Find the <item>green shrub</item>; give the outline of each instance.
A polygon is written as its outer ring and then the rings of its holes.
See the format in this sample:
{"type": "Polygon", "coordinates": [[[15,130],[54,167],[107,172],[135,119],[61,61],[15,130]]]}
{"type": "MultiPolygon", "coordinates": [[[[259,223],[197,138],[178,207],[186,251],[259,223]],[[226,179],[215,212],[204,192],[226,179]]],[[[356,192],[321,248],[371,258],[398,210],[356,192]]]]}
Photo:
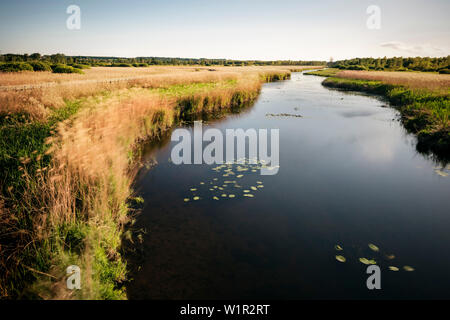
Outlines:
{"type": "Polygon", "coordinates": [[[71,67],[79,69],[90,69],[91,67],[90,65],[82,64],[70,64],[71,67]]]}
{"type": "Polygon", "coordinates": [[[33,68],[30,64],[22,62],[13,62],[9,63],[5,63],[0,65],[0,72],[14,72],[29,71],[33,71],[33,68]]]}
{"type": "Polygon", "coordinates": [[[438,72],[441,74],[450,74],[450,69],[446,68],[447,69],[442,69],[438,72]]]}
{"type": "Polygon", "coordinates": [[[367,70],[367,68],[363,66],[359,65],[349,65],[351,66],[347,66],[346,69],[349,70],[367,70]]]}
{"type": "Polygon", "coordinates": [[[132,67],[132,65],[131,64],[123,63],[114,63],[110,65],[112,66],[110,67],[132,67]]]}
{"type": "Polygon", "coordinates": [[[150,66],[146,63],[133,63],[133,66],[136,67],[147,67],[150,66]]]}
{"type": "Polygon", "coordinates": [[[76,73],[83,74],[83,71],[79,69],[66,65],[53,65],[52,67],[53,73],[76,73]]]}
{"type": "Polygon", "coordinates": [[[46,63],[39,61],[31,61],[33,62],[29,62],[29,63],[32,67],[34,71],[52,71],[51,66],[46,63]]]}

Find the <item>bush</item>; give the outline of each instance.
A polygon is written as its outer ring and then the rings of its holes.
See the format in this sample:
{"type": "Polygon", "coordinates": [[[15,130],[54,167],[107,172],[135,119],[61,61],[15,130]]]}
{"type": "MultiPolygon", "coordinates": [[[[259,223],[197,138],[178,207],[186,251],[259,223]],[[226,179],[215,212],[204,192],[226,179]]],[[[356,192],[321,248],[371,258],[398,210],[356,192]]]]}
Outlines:
{"type": "Polygon", "coordinates": [[[131,64],[123,63],[114,63],[110,65],[112,66],[110,67],[132,67],[132,65],[131,64]]]}
{"type": "Polygon", "coordinates": [[[80,64],[70,64],[70,66],[74,67],[72,68],[83,69],[90,69],[91,67],[90,65],[80,64]]]}
{"type": "Polygon", "coordinates": [[[363,66],[359,65],[350,65],[345,68],[348,70],[367,70],[367,68],[363,66]]]}
{"type": "Polygon", "coordinates": [[[146,63],[134,63],[133,66],[136,67],[147,67],[150,66],[146,63]]]}
{"type": "Polygon", "coordinates": [[[34,71],[52,71],[51,66],[46,63],[39,61],[31,61],[33,62],[29,62],[29,63],[32,67],[34,71]]]}
{"type": "Polygon", "coordinates": [[[22,62],[13,62],[9,63],[5,63],[0,65],[0,72],[14,72],[29,71],[33,71],[33,68],[30,64],[22,62]]]}
{"type": "Polygon", "coordinates": [[[441,74],[450,74],[450,69],[442,69],[438,72],[441,74]]]}
{"type": "Polygon", "coordinates": [[[53,73],[76,73],[83,74],[83,71],[79,69],[66,65],[53,65],[52,67],[53,73]]]}

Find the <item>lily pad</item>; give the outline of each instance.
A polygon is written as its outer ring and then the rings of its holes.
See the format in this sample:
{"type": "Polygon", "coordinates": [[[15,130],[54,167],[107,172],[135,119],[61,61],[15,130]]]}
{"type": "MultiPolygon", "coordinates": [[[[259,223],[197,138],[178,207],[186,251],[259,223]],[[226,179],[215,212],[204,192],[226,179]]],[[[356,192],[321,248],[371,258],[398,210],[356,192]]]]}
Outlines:
{"type": "Polygon", "coordinates": [[[346,262],[346,258],[345,257],[340,255],[336,255],[336,260],[343,263],[346,262]]]}
{"type": "Polygon", "coordinates": [[[376,252],[380,251],[379,250],[379,248],[375,245],[371,243],[368,244],[368,245],[370,249],[376,252]]]}
{"type": "Polygon", "coordinates": [[[184,198],[184,202],[187,202],[191,200],[188,198],[184,198]]]}
{"type": "Polygon", "coordinates": [[[344,250],[343,249],[340,245],[335,245],[335,250],[340,251],[344,250]]]}
{"type": "Polygon", "coordinates": [[[415,270],[413,267],[409,266],[403,266],[403,269],[408,272],[416,271],[415,270]]]}
{"type": "Polygon", "coordinates": [[[399,271],[399,268],[394,266],[389,266],[389,270],[394,271],[399,271]]]}
{"type": "Polygon", "coordinates": [[[199,200],[201,198],[197,196],[196,196],[192,199],[195,200],[199,200]]]}

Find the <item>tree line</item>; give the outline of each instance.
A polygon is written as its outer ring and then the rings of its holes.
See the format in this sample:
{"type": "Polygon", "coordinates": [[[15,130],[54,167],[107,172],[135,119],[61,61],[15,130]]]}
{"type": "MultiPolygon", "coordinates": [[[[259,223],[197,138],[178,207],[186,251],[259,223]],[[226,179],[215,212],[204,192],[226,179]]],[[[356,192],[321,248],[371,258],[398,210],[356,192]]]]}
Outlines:
{"type": "Polygon", "coordinates": [[[328,63],[328,66],[341,69],[356,70],[376,70],[399,71],[414,71],[431,72],[450,73],[450,56],[445,57],[434,58],[428,57],[410,57],[406,58],[402,57],[385,58],[357,58],[337,61],[328,63]]]}
{"type": "Polygon", "coordinates": [[[241,66],[288,65],[310,65],[317,66],[326,64],[326,61],[281,60],[266,61],[258,60],[233,60],[227,59],[185,58],[153,57],[140,57],[132,58],[110,57],[82,56],[67,56],[63,54],[42,55],[37,52],[32,54],[6,54],[0,55],[0,63],[16,63],[37,61],[46,63],[50,65],[54,64],[98,66],[115,66],[144,67],[150,65],[191,65],[214,66],[241,66]]]}

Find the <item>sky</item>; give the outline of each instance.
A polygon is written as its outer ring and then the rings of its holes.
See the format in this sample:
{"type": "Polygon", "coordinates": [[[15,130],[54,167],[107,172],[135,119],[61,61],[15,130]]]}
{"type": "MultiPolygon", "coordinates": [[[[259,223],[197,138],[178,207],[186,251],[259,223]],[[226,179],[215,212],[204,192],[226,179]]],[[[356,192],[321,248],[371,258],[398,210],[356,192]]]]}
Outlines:
{"type": "Polygon", "coordinates": [[[7,1],[1,0],[0,5],[0,53],[38,53],[46,54],[63,53],[67,55],[135,57],[140,56],[277,60],[329,60],[331,56],[335,60],[358,57],[427,56],[446,56],[450,54],[450,20],[448,16],[450,9],[450,0],[295,0],[242,0],[238,1],[192,0],[129,1],[103,0],[55,0],[25,1],[21,0],[7,1]],[[66,11],[69,5],[80,6],[80,30],[67,29],[66,22],[70,15],[66,11]],[[380,29],[367,28],[367,20],[376,21],[372,10],[368,15],[367,10],[372,4],[379,7],[380,29]]]}

